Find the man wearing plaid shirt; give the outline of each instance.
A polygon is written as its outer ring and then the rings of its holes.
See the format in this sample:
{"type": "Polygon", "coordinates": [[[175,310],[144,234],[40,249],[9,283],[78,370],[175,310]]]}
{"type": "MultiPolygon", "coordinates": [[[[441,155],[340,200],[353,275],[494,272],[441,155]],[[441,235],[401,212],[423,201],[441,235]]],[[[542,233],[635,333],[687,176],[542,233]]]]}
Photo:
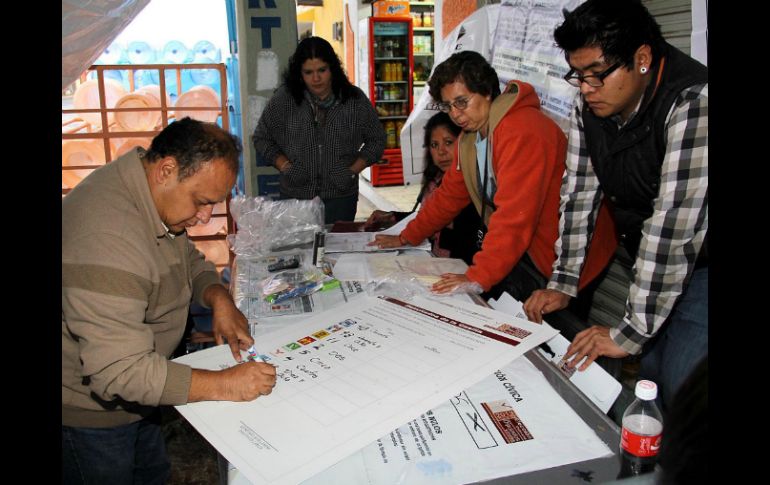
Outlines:
{"type": "Polygon", "coordinates": [[[610,204],[620,244],[634,262],[624,318],[613,328],[595,325],[577,334],[564,357],[573,357],[572,368],[586,357],[579,370],[583,370],[599,356],[620,358],[641,353],[640,377],[658,382],[662,406],[665,410],[680,383],[708,352],[708,69],[664,41],[656,22],[638,0],[589,0],[567,15],[563,24],[555,30],[555,40],[564,51],[571,69],[564,79],[580,88],[572,115],[566,170],[561,189],[560,237],[555,246],[557,257],[548,287],[535,293],[524,305],[530,319],[540,322],[542,315],[565,307],[576,294],[577,280],[595,224],[599,204],[610,204]]]}

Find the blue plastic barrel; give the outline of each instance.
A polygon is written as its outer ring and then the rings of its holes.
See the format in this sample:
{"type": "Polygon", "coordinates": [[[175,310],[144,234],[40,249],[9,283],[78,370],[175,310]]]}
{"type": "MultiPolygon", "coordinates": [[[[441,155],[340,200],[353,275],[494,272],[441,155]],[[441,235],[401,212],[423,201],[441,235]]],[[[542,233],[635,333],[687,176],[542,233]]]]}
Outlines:
{"type": "Polygon", "coordinates": [[[186,63],[193,59],[189,50],[181,41],[175,40],[171,40],[165,44],[161,51],[160,56],[162,63],[173,64],[181,64],[186,63]]]}
{"type": "Polygon", "coordinates": [[[199,57],[207,58],[212,60],[211,62],[217,63],[221,62],[221,51],[211,42],[207,40],[200,40],[194,45],[192,50],[193,58],[199,57]]]}
{"type": "Polygon", "coordinates": [[[157,57],[155,50],[147,42],[141,41],[133,41],[128,44],[126,51],[127,56],[130,64],[145,64],[154,63],[157,57]]]}

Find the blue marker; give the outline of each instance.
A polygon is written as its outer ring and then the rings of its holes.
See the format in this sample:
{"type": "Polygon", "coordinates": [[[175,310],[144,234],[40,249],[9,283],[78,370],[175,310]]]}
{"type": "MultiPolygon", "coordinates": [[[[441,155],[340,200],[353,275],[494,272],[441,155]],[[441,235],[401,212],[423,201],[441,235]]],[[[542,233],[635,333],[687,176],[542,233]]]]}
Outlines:
{"type": "Polygon", "coordinates": [[[263,362],[264,364],[264,360],[260,358],[253,344],[247,351],[248,355],[247,360],[252,361],[263,362]]]}

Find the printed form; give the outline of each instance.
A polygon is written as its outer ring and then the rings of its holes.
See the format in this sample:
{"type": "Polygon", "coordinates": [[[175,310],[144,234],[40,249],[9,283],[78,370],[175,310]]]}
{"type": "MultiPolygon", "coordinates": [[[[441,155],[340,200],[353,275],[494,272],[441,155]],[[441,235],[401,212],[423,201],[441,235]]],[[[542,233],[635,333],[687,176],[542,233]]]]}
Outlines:
{"type": "MultiPolygon", "coordinates": [[[[526,357],[515,360],[447,401],[383,436],[360,451],[306,481],[301,485],[322,485],[332,483],[353,483],[361,485],[442,485],[468,483],[524,473],[612,455],[612,451],[557,393],[544,376],[526,357]]],[[[248,485],[247,481],[239,476],[239,470],[231,470],[228,475],[230,485],[248,485]]]]}
{"type": "MultiPolygon", "coordinates": [[[[556,329],[462,302],[449,306],[420,296],[408,302],[386,297],[361,296],[343,307],[320,313],[286,329],[272,332],[256,342],[262,358],[276,367],[278,379],[273,392],[248,403],[206,402],[177,406],[178,410],[209,442],[253,484],[296,484],[315,475],[418,416],[450,399],[556,334],[556,329]]],[[[175,359],[196,368],[218,369],[236,365],[227,346],[219,346],[175,359]]]]}

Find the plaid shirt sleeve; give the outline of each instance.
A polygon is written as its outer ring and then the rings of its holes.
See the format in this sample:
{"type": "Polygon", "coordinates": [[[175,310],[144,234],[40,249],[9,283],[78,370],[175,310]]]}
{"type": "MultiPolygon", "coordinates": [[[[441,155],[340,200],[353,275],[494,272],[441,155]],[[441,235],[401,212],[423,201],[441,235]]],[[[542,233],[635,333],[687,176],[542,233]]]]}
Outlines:
{"type": "Polygon", "coordinates": [[[561,191],[559,231],[560,236],[555,244],[556,259],[553,266],[553,273],[547,287],[560,291],[573,297],[577,295],[578,282],[581,269],[585,256],[589,238],[592,233],[602,195],[599,182],[593,169],[585,141],[580,110],[582,103],[579,91],[575,99],[570,126],[568,147],[565,172],[562,180],[561,191]]]}
{"type": "Polygon", "coordinates": [[[684,90],[677,99],[669,115],[666,132],[667,150],[662,164],[660,191],[654,202],[654,213],[643,224],[641,241],[634,269],[635,277],[630,287],[625,317],[618,327],[610,330],[610,336],[621,348],[632,354],[638,354],[646,341],[655,335],[669,315],[691,273],[708,229],[708,84],[703,84],[684,90]]]}

